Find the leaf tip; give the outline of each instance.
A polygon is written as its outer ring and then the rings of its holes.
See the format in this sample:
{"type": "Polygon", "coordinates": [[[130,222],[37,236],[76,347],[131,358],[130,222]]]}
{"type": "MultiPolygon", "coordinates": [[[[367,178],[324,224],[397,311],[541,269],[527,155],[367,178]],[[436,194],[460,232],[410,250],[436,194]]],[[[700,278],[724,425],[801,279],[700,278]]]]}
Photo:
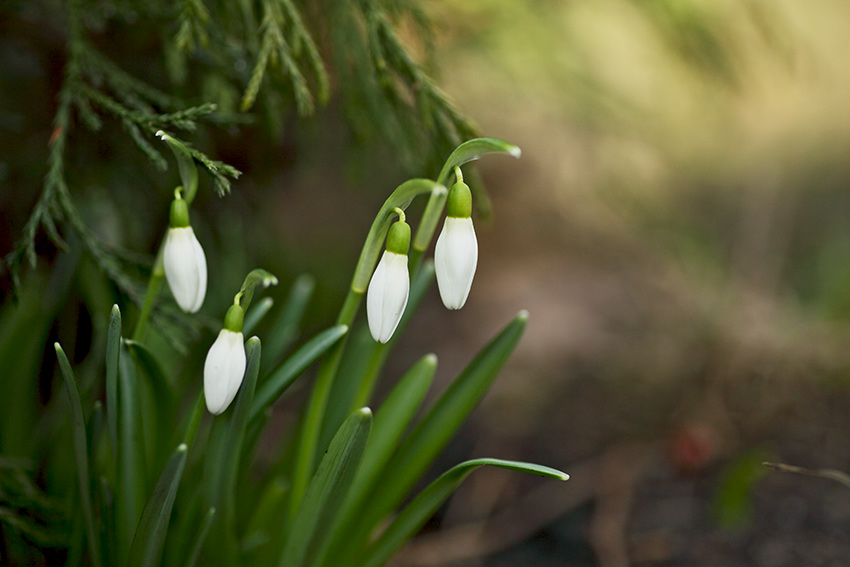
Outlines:
{"type": "Polygon", "coordinates": [[[113,304],[111,311],[111,314],[114,316],[119,316],[121,312],[119,307],[117,304],[113,304]]]}
{"type": "Polygon", "coordinates": [[[525,322],[528,320],[529,316],[529,312],[526,310],[522,310],[517,314],[516,319],[519,321],[525,322]]]}
{"type": "Polygon", "coordinates": [[[177,447],[176,452],[179,453],[186,453],[188,449],[188,447],[186,443],[182,443],[177,447]]]}
{"type": "Polygon", "coordinates": [[[438,358],[436,354],[432,353],[429,353],[423,357],[424,362],[429,365],[432,366],[436,367],[438,360],[438,358]]]}
{"type": "Polygon", "coordinates": [[[372,417],[372,412],[370,408],[368,407],[363,407],[358,410],[358,413],[363,417],[372,417]]]}
{"type": "Polygon", "coordinates": [[[63,353],[63,350],[59,342],[57,341],[58,342],[54,342],[54,348],[57,353],[63,353]]]}
{"type": "Polygon", "coordinates": [[[509,148],[507,153],[513,157],[518,158],[516,159],[520,158],[522,153],[521,149],[517,146],[514,145],[509,148]]]}

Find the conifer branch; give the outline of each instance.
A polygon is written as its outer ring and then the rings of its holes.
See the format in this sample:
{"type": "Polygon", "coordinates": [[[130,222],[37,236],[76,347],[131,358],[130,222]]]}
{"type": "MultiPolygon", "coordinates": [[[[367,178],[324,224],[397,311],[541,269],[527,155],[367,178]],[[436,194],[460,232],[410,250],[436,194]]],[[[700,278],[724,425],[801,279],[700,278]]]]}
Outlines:
{"type": "Polygon", "coordinates": [[[303,50],[306,54],[307,63],[317,83],[318,98],[323,103],[329,96],[329,81],[317,47],[305,25],[298,10],[290,0],[263,0],[263,21],[261,25],[260,49],[247,87],[244,94],[241,106],[243,111],[250,109],[254,103],[269,65],[279,64],[283,76],[289,78],[297,110],[302,115],[309,115],[314,111],[315,105],[307,80],[297,61],[303,50]]]}

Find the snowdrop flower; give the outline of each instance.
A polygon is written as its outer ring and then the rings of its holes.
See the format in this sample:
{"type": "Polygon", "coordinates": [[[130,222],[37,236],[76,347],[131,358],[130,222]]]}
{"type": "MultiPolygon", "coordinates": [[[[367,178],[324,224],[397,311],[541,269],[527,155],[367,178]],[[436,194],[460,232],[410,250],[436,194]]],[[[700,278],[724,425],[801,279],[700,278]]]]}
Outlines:
{"type": "Polygon", "coordinates": [[[204,301],[207,283],[207,268],[204,252],[189,223],[188,205],[177,192],[171,205],[170,220],[163,253],[163,260],[165,275],[176,302],[183,311],[193,314],[199,310],[204,301]]]}
{"type": "Polygon", "coordinates": [[[409,297],[408,253],[410,240],[410,226],[405,222],[403,210],[397,209],[400,219],[391,226],[386,241],[386,248],[372,277],[367,292],[367,316],[369,328],[374,340],[381,343],[388,343],[401,319],[409,297]]]}
{"type": "Polygon", "coordinates": [[[462,308],[467,300],[478,261],[478,245],[471,217],[471,193],[469,188],[462,180],[462,176],[458,175],[459,179],[450,190],[447,202],[447,214],[442,231],[438,238],[435,248],[435,267],[438,286],[442,301],[447,309],[456,310],[462,308]]]}
{"type": "Polygon", "coordinates": [[[223,327],[209,351],[205,361],[204,370],[204,394],[208,410],[215,416],[224,412],[236,396],[244,377],[246,366],[246,355],[242,330],[244,315],[242,307],[238,304],[233,304],[226,313],[223,327]]]}

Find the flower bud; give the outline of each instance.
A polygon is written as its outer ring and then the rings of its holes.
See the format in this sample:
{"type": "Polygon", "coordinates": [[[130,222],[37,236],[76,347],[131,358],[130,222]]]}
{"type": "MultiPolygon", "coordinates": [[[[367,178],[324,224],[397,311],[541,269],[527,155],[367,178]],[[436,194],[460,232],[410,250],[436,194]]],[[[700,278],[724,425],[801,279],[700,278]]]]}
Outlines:
{"type": "Polygon", "coordinates": [[[446,308],[456,310],[463,307],[470,291],[478,260],[478,245],[471,217],[471,193],[466,183],[458,182],[450,190],[447,203],[447,216],[435,247],[435,268],[439,292],[446,308]]]}
{"type": "Polygon", "coordinates": [[[232,305],[226,315],[224,325],[217,338],[211,347],[206,358],[204,368],[204,394],[208,410],[215,415],[223,413],[235,398],[243,380],[247,363],[242,328],[244,312],[239,305],[232,305]]]}
{"type": "Polygon", "coordinates": [[[185,201],[178,197],[172,203],[170,214],[170,227],[167,232],[163,253],[163,266],[168,284],[177,303],[182,310],[189,313],[196,313],[204,302],[207,283],[207,266],[204,252],[189,223],[188,208],[185,201]]]}
{"type": "Polygon", "coordinates": [[[402,219],[392,225],[388,234],[386,248],[370,282],[367,292],[367,316],[369,328],[373,338],[379,343],[388,343],[401,319],[409,297],[408,253],[410,240],[410,227],[402,219]]]}

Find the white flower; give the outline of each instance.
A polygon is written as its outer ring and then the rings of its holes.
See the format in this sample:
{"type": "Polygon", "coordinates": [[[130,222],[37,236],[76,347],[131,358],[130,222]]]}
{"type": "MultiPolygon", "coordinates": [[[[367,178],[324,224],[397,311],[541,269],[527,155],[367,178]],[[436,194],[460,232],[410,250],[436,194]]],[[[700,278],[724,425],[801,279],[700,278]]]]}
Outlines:
{"type": "Polygon", "coordinates": [[[191,227],[191,225],[179,228],[169,228],[167,233],[163,256],[165,275],[173,295],[180,308],[185,312],[193,313],[199,310],[204,301],[207,284],[207,268],[204,252],[191,227]]]}
{"type": "Polygon", "coordinates": [[[246,366],[246,357],[243,334],[224,328],[220,332],[216,340],[211,347],[206,358],[204,368],[204,392],[207,408],[212,414],[217,415],[225,411],[235,397],[240,387],[244,377],[246,366]]]}
{"type": "Polygon", "coordinates": [[[454,310],[462,308],[466,301],[471,287],[478,260],[478,245],[471,217],[461,218],[447,216],[441,233],[437,241],[435,249],[435,267],[438,286],[441,298],[446,308],[454,310]]]}
{"type": "Polygon", "coordinates": [[[385,250],[370,282],[367,292],[367,318],[370,331],[374,339],[382,344],[389,341],[398,325],[408,301],[409,289],[408,255],[385,250]]]}

